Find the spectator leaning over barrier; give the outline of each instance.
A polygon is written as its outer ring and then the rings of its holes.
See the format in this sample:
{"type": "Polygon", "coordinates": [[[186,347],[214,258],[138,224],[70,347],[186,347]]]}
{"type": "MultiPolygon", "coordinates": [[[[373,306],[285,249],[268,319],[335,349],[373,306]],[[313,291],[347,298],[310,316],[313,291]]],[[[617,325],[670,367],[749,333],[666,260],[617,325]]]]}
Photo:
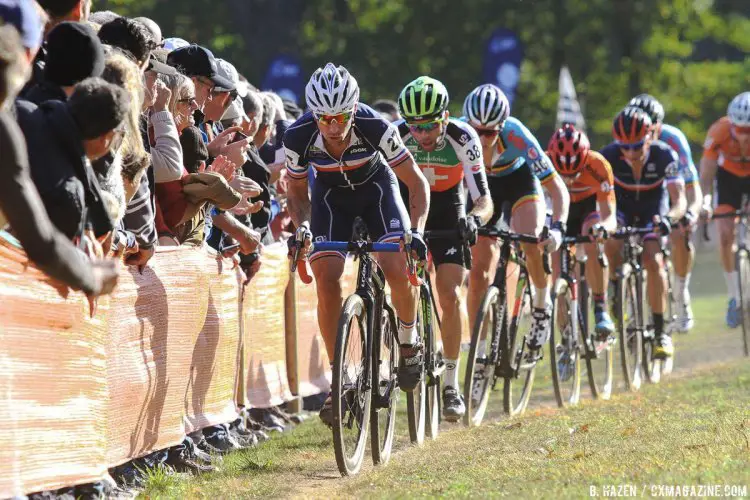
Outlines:
{"type": "MultiPolygon", "coordinates": [[[[264,245],[272,243],[273,239],[269,226],[272,215],[271,185],[278,177],[277,172],[272,172],[261,158],[258,151],[253,142],[247,152],[248,159],[242,167],[244,175],[256,182],[263,191],[258,197],[251,198],[251,202],[263,201],[263,206],[259,211],[250,215],[251,226],[260,233],[264,245]]],[[[250,91],[242,98],[243,110],[247,118],[242,124],[242,130],[252,142],[262,122],[263,112],[263,101],[257,92],[250,91]]]]}
{"type": "Polygon", "coordinates": [[[113,228],[112,222],[107,212],[99,185],[90,163],[118,148],[124,135],[123,124],[131,101],[125,91],[98,78],[92,78],[79,83],[67,103],[48,101],[34,109],[31,103],[19,104],[19,120],[29,146],[29,154],[32,176],[41,194],[50,217],[58,228],[71,239],[81,240],[85,235],[94,249],[87,249],[99,255],[94,240],[88,233],[101,240],[108,237],[113,228]]]}
{"type": "MultiPolygon", "coordinates": [[[[121,235],[127,235],[129,240],[135,239],[138,245],[137,252],[127,256],[126,263],[130,265],[144,266],[154,254],[157,238],[154,216],[155,208],[154,187],[154,174],[149,162],[131,162],[132,169],[124,167],[126,191],[134,193],[127,206],[125,215],[119,227],[121,235]]],[[[155,80],[148,78],[148,68],[152,67],[151,52],[157,47],[149,30],[142,24],[128,18],[119,17],[103,24],[99,32],[99,37],[103,43],[119,48],[131,57],[144,74],[146,82],[155,80]]],[[[148,136],[148,116],[143,114],[140,122],[142,144],[146,151],[150,151],[148,136]]],[[[154,88],[147,88],[144,104],[153,102],[154,88]]]]}
{"type": "MultiPolygon", "coordinates": [[[[134,182],[136,176],[140,175],[147,166],[150,159],[144,148],[140,133],[139,123],[141,104],[145,98],[140,69],[123,51],[108,46],[105,64],[105,69],[102,75],[103,79],[127,91],[131,102],[125,122],[125,132],[122,146],[116,151],[112,151],[100,159],[91,163],[103,190],[115,197],[118,210],[112,217],[118,226],[124,216],[128,200],[134,195],[137,186],[134,182]]],[[[128,241],[132,244],[135,240],[134,235],[131,239],[119,229],[115,236],[114,249],[116,253],[133,254],[137,248],[133,246],[123,246],[122,244],[128,241]]]]}
{"type": "Polygon", "coordinates": [[[111,293],[117,282],[118,276],[117,262],[97,259],[91,262],[60,232],[52,224],[30,176],[26,145],[21,131],[7,108],[26,81],[31,72],[30,62],[41,41],[41,23],[37,15],[24,0],[12,1],[0,0],[0,20],[9,23],[0,27],[0,173],[4,181],[0,185],[0,228],[9,224],[25,250],[30,260],[51,277],[76,290],[82,290],[91,297],[111,293]],[[11,14],[17,20],[11,25],[11,14]],[[20,26],[21,37],[14,26],[20,26]]]}
{"type": "Polygon", "coordinates": [[[56,100],[65,101],[72,94],[75,84],[87,78],[101,76],[104,66],[105,57],[101,43],[93,29],[89,26],[82,23],[65,21],[59,24],[48,34],[46,44],[47,53],[42,79],[27,91],[24,98],[38,105],[47,100],[56,100]]]}

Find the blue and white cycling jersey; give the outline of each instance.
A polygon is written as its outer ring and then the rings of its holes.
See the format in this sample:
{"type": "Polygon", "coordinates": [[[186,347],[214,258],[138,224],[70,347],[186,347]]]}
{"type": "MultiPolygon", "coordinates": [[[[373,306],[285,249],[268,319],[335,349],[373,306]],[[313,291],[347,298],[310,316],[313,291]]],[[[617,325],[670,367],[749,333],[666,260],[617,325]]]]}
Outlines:
{"type": "Polygon", "coordinates": [[[680,174],[683,178],[686,186],[696,183],[699,179],[698,173],[692,158],[691,149],[686,137],[680,129],[671,125],[666,124],[662,124],[659,140],[668,144],[678,155],[678,166],[680,174]]]}
{"type": "Polygon", "coordinates": [[[489,177],[502,177],[510,174],[526,165],[531,168],[534,174],[543,184],[557,175],[552,163],[535,137],[519,120],[513,117],[508,117],[500,134],[496,149],[493,153],[492,165],[487,173],[489,177]]]}

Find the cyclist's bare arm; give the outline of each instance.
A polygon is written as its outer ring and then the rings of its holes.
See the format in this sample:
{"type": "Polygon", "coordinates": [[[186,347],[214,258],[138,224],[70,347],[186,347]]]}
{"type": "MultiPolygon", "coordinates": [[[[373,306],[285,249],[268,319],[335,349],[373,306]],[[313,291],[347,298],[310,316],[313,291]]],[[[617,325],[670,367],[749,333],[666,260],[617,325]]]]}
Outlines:
{"type": "Polygon", "coordinates": [[[604,202],[599,204],[600,220],[600,224],[610,233],[615,231],[617,227],[616,212],[616,203],[614,199],[604,202]]]}
{"type": "Polygon", "coordinates": [[[429,208],[429,184],[411,155],[408,155],[406,159],[392,168],[396,175],[407,187],[409,191],[409,198],[408,202],[411,221],[411,227],[418,229],[421,233],[424,229],[429,208]]]}
{"type": "Polygon", "coordinates": [[[552,215],[553,222],[561,221],[567,223],[570,200],[569,192],[560,175],[554,175],[543,184],[543,186],[548,193],[552,203],[553,214],[552,215]]]}
{"type": "Polygon", "coordinates": [[[291,219],[298,228],[304,222],[309,222],[311,218],[311,204],[308,192],[308,178],[300,179],[288,178],[287,197],[288,208],[291,219]]]}
{"type": "Polygon", "coordinates": [[[685,195],[684,182],[674,182],[668,184],[667,188],[670,198],[671,204],[671,208],[667,214],[672,220],[676,220],[682,217],[685,213],[687,206],[685,195]]]}
{"type": "Polygon", "coordinates": [[[706,158],[705,156],[701,158],[700,165],[700,186],[704,195],[713,195],[713,187],[714,181],[718,167],[718,160],[706,158]]]}
{"type": "Polygon", "coordinates": [[[473,215],[478,217],[481,221],[484,224],[488,222],[492,216],[494,210],[492,200],[490,195],[483,195],[476,199],[473,203],[473,207],[469,215],[473,215]]]}

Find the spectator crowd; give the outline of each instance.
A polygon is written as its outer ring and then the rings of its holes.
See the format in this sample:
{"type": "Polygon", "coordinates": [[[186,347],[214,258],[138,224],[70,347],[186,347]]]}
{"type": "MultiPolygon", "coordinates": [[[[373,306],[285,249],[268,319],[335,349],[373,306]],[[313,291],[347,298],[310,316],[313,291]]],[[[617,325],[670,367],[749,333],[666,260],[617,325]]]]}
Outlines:
{"type": "Polygon", "coordinates": [[[158,246],[209,246],[227,257],[235,257],[249,279],[258,268],[263,247],[279,239],[287,225],[284,215],[284,160],[280,145],[284,129],[301,113],[298,107],[271,92],[261,92],[241,75],[230,61],[216,58],[208,48],[177,38],[164,38],[157,23],[147,18],[126,18],[109,11],[90,13],[90,0],[0,0],[0,67],[2,71],[0,126],[0,165],[7,179],[0,194],[1,226],[18,239],[32,260],[51,276],[93,297],[111,292],[117,281],[119,259],[130,265],[145,266],[158,246]]]}
{"type": "MultiPolygon", "coordinates": [[[[91,12],[90,0],[0,0],[0,168],[6,181],[0,184],[0,228],[19,241],[30,259],[49,276],[88,296],[93,308],[97,297],[114,291],[122,265],[147,266],[157,246],[209,247],[237,263],[249,281],[262,263],[263,247],[281,239],[291,223],[285,214],[283,132],[302,112],[296,105],[271,92],[259,91],[228,61],[216,58],[209,48],[182,39],[165,37],[157,23],[148,18],[126,18],[109,11],[91,12]]],[[[176,448],[143,460],[169,461],[178,469],[201,470],[212,467],[208,452],[221,452],[234,447],[253,444],[269,426],[283,425],[287,415],[257,415],[258,425],[249,429],[240,422],[208,429],[176,448]]],[[[132,474],[139,467],[130,463],[132,474]]]]}

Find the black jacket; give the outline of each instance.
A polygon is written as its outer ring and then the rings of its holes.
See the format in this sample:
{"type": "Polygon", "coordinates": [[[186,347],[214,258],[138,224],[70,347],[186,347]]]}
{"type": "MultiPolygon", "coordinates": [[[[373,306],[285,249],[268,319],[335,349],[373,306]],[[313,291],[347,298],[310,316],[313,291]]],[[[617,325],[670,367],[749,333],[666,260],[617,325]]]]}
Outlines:
{"type": "Polygon", "coordinates": [[[90,227],[98,238],[114,228],[103,203],[100,188],[93,171],[86,157],[80,132],[65,103],[58,101],[47,101],[38,107],[27,101],[17,101],[18,120],[27,142],[32,178],[41,196],[51,220],[60,231],[70,238],[80,234],[83,227],[90,227]]]}
{"type": "Polygon", "coordinates": [[[68,100],[67,96],[61,87],[48,81],[42,81],[28,89],[23,98],[37,105],[39,105],[49,100],[63,101],[63,102],[68,100]]]}
{"type": "Polygon", "coordinates": [[[29,257],[41,269],[50,276],[76,289],[89,293],[96,291],[93,273],[88,260],[82,252],[78,251],[64,235],[55,229],[50,221],[37,191],[29,175],[28,156],[23,136],[12,116],[7,112],[0,110],[0,171],[3,181],[0,185],[0,209],[4,214],[29,257]]]}

